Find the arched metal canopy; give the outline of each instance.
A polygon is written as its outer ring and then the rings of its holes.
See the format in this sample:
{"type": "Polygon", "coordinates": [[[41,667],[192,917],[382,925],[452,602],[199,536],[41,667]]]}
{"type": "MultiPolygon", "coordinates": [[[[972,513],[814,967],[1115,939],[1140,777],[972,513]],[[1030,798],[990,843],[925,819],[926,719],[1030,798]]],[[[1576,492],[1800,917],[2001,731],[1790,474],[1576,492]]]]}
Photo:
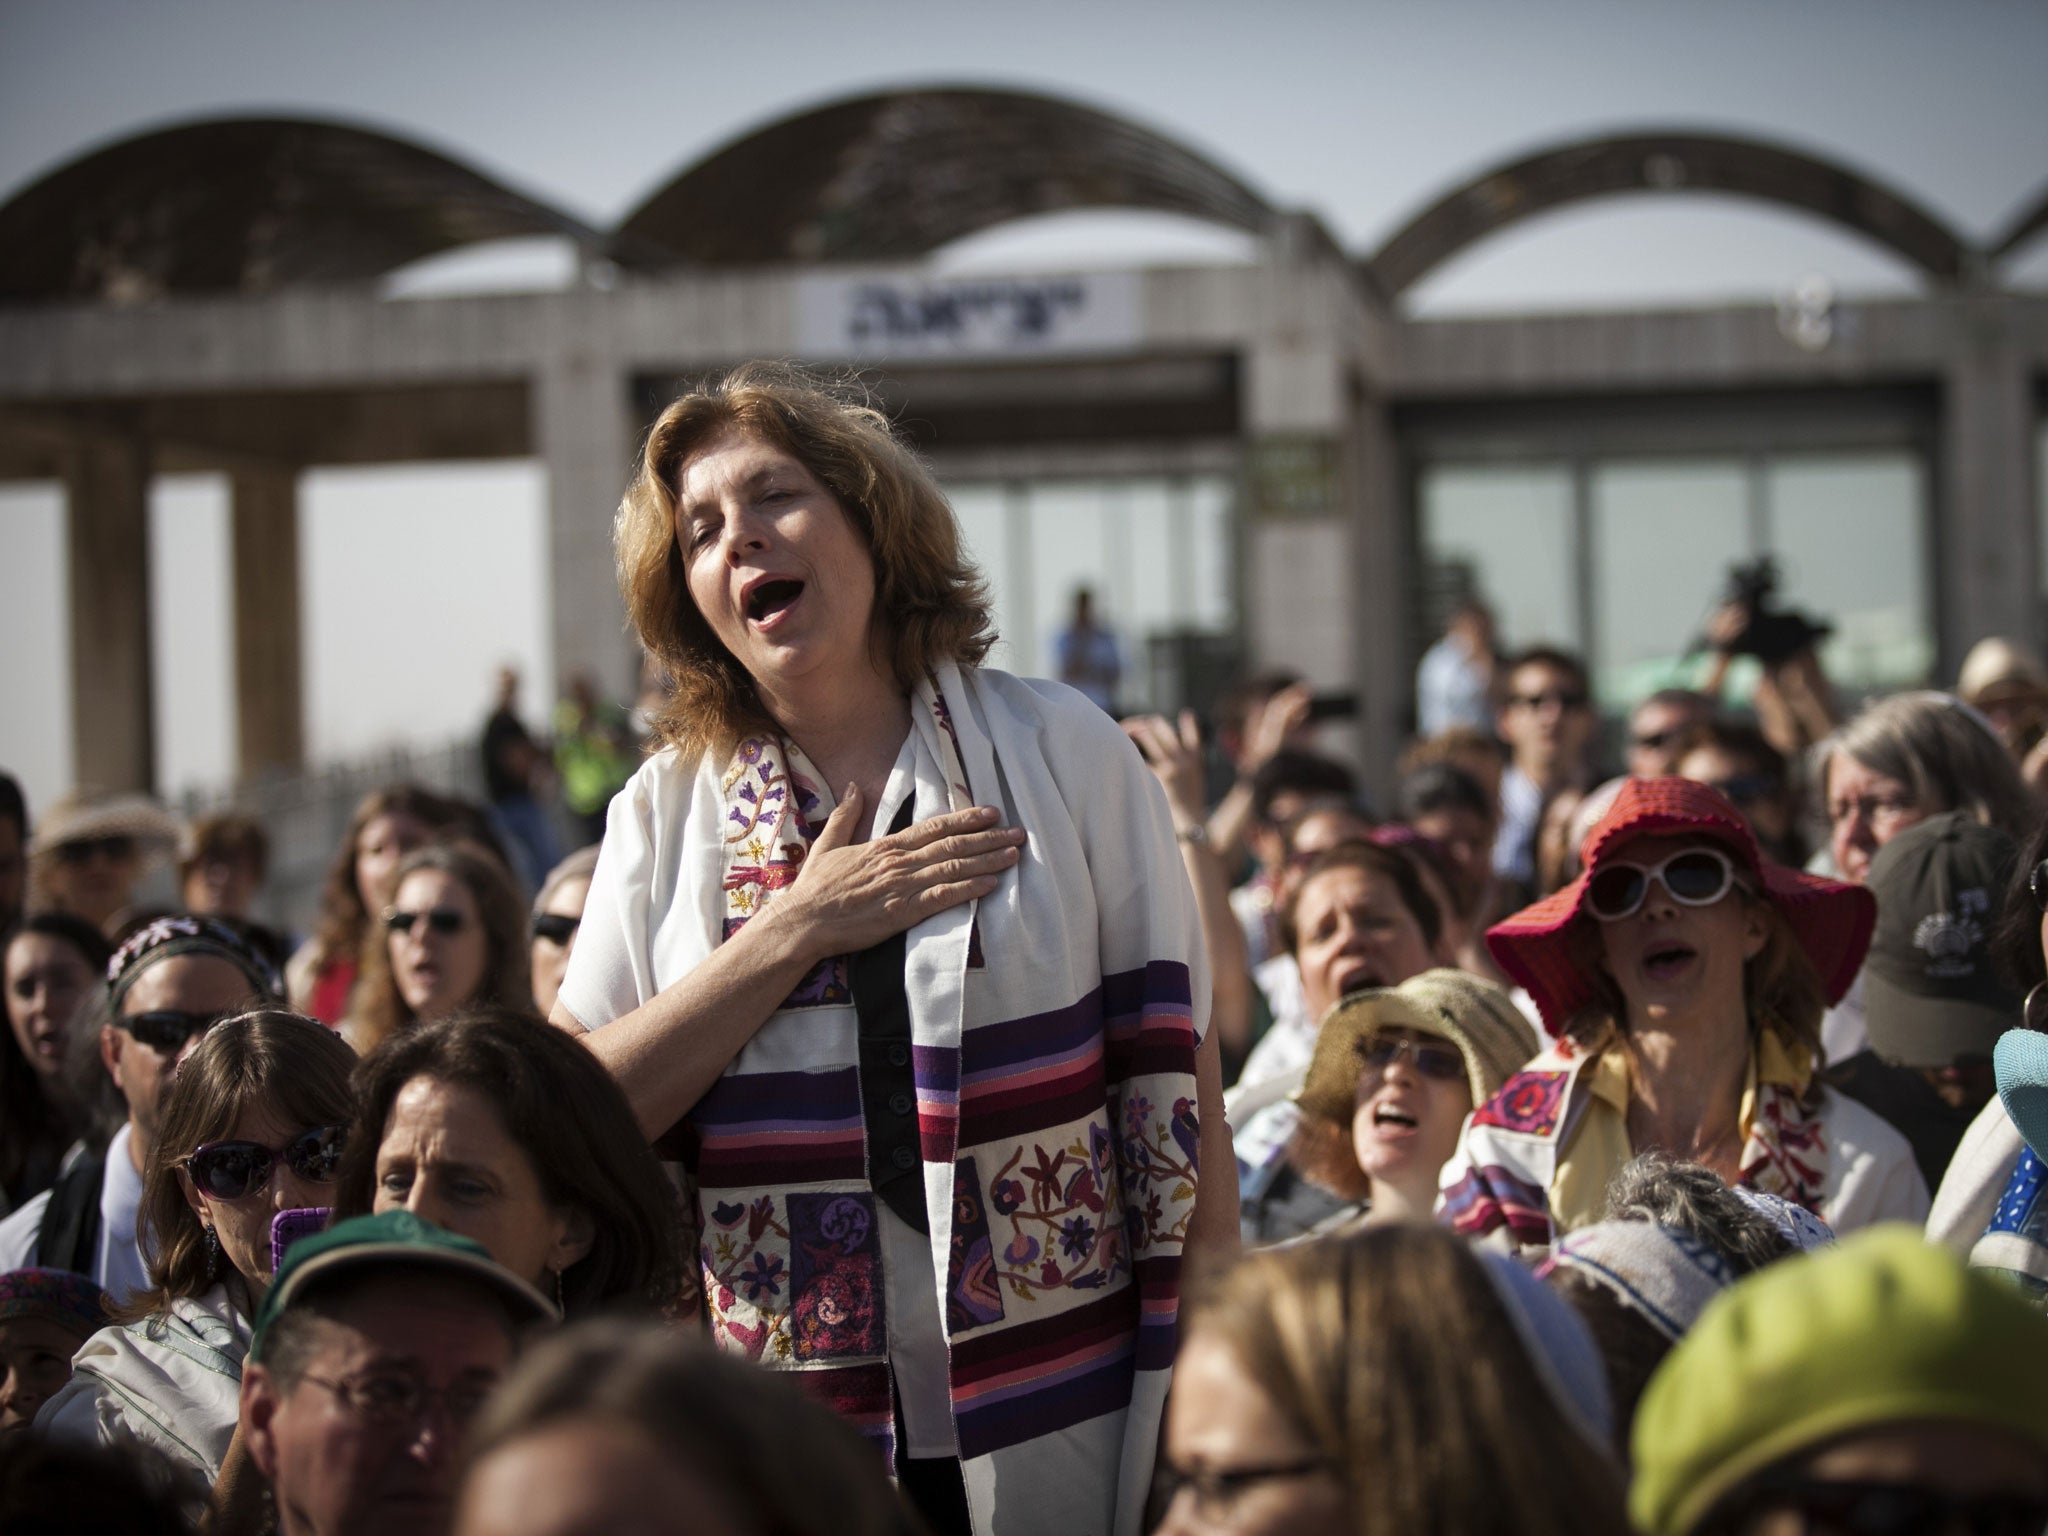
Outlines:
{"type": "Polygon", "coordinates": [[[1274,212],[1258,193],[1211,161],[1148,129],[1095,109],[1045,96],[984,89],[932,89],[874,95],[830,105],[770,124],[695,164],[644,202],[618,230],[613,253],[623,265],[644,267],[906,259],[922,256],[955,239],[1028,215],[1080,209],[1119,208],[1173,212],[1256,233],[1266,228],[1274,212]]]}
{"type": "Polygon", "coordinates": [[[1963,273],[1967,248],[1947,227],[1907,198],[1847,168],[1775,145],[1727,137],[1669,132],[1654,132],[1594,139],[1550,149],[1487,172],[1445,195],[1390,238],[1364,265],[1381,292],[1394,297],[1474,243],[1541,211],[1584,200],[1628,192],[1716,191],[1752,197],[1817,216],[1861,234],[1942,282],[1954,282],[1963,273]]]}
{"type": "Polygon", "coordinates": [[[172,293],[265,292],[296,283],[367,281],[419,259],[467,244],[518,236],[565,235],[593,248],[601,238],[586,226],[447,157],[400,139],[337,123],[292,119],[223,119],[188,124],[139,135],[86,155],[43,178],[0,207],[0,300],[130,300],[172,293]]]}
{"type": "Polygon", "coordinates": [[[2016,218],[2006,232],[1992,247],[1988,254],[1994,261],[2004,259],[2012,255],[2048,228],[2048,188],[2044,188],[2033,204],[2016,218]]]}

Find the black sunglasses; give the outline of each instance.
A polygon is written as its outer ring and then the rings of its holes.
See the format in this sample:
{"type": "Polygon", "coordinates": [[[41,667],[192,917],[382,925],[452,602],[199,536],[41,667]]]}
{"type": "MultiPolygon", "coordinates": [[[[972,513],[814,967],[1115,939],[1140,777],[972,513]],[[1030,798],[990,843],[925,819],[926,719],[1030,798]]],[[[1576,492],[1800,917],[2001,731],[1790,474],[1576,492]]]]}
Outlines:
{"type": "Polygon", "coordinates": [[[1924,1532],[1968,1531],[1974,1536],[2038,1536],[2048,1522],[2048,1499],[2014,1494],[1962,1494],[1912,1484],[1871,1481],[1837,1482],[1815,1480],[1767,1483],[1742,1508],[1752,1518],[1772,1510],[1799,1512],[1807,1531],[1832,1536],[1917,1536],[1924,1532]]]}
{"type": "Polygon", "coordinates": [[[161,1009],[121,1017],[115,1020],[116,1025],[130,1034],[139,1042],[165,1055],[174,1055],[183,1049],[188,1041],[229,1015],[234,1011],[202,1012],[161,1009]]]}
{"type": "Polygon", "coordinates": [[[446,936],[461,932],[468,923],[465,914],[455,908],[435,908],[428,911],[407,911],[395,909],[386,912],[383,921],[388,931],[410,935],[417,921],[424,920],[433,932],[446,936]]]}
{"type": "Polygon", "coordinates": [[[580,925],[580,917],[563,914],[543,913],[534,916],[531,921],[532,936],[537,939],[544,939],[559,947],[566,947],[574,938],[580,925]]]}
{"type": "Polygon", "coordinates": [[[212,1198],[224,1201],[238,1200],[267,1184],[278,1161],[301,1179],[314,1183],[330,1183],[335,1178],[345,1141],[345,1126],[331,1125],[306,1130],[281,1148],[269,1148],[255,1142],[238,1140],[212,1143],[196,1148],[187,1161],[187,1172],[196,1186],[212,1198]]]}
{"type": "Polygon", "coordinates": [[[101,837],[80,839],[59,844],[54,851],[56,857],[61,863],[80,864],[88,862],[96,856],[103,856],[111,860],[124,860],[133,856],[136,850],[136,840],[124,835],[113,835],[101,837]]]}
{"type": "Polygon", "coordinates": [[[1440,1081],[1465,1081],[1466,1071],[1462,1053],[1451,1045],[1420,1043],[1398,1036],[1381,1035],[1361,1045],[1358,1053],[1365,1068],[1373,1072],[1383,1072],[1403,1054],[1411,1055],[1419,1075],[1440,1081]]]}
{"type": "Polygon", "coordinates": [[[2031,893],[2040,912],[2048,915],[2048,859],[2043,859],[2035,865],[2030,874],[2028,884],[2031,893]]]}

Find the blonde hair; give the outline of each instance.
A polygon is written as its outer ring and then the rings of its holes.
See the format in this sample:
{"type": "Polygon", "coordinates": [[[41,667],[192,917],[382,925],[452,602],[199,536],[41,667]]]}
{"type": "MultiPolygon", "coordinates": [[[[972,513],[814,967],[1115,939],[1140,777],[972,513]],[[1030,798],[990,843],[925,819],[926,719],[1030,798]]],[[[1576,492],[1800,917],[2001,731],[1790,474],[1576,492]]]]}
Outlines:
{"type": "Polygon", "coordinates": [[[736,429],[794,456],[835,496],[874,561],[876,586],[870,636],[877,655],[905,692],[944,661],[978,665],[996,638],[986,584],[964,554],[956,518],[935,479],[877,409],[853,398],[849,386],[791,366],[751,363],[682,396],[665,409],[647,434],[637,475],[614,520],[614,545],[621,591],[639,639],[671,678],[671,692],[653,723],[657,738],[689,755],[727,750],[749,731],[772,727],[750,677],[713,634],[692,601],[674,524],[679,477],[688,459],[727,429],[736,429]]]}
{"type": "Polygon", "coordinates": [[[1576,1429],[1542,1377],[1481,1263],[1447,1230],[1405,1223],[1254,1252],[1193,1297],[1188,1333],[1221,1342],[1302,1440],[1331,1462],[1344,1482],[1353,1536],[1406,1536],[1410,1533],[1625,1536],[1621,1481],[1612,1462],[1576,1429]]]}

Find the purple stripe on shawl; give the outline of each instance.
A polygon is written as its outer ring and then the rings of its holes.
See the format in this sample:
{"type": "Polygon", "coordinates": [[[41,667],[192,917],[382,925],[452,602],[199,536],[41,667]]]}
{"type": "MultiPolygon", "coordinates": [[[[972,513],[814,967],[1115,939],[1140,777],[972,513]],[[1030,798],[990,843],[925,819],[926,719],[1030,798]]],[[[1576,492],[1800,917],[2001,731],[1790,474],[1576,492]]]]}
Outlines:
{"type": "Polygon", "coordinates": [[[1551,1241],[1552,1229],[1546,1191],[1504,1167],[1492,1165],[1470,1171],[1444,1192],[1443,1218],[1462,1236],[1477,1238],[1505,1225],[1518,1242],[1540,1245],[1551,1241]]]}
{"type": "Polygon", "coordinates": [[[1103,978],[1103,1013],[1111,1031],[1127,1028],[1147,1015],[1168,1014],[1192,1017],[1192,989],[1189,968],[1180,961],[1152,960],[1142,967],[1103,978]]]}
{"type": "Polygon", "coordinates": [[[1013,1395],[981,1403],[957,1413],[956,1423],[962,1458],[986,1455],[1129,1407],[1135,1374],[1135,1345],[1127,1344],[1106,1357],[1029,1386],[1013,1395]]]}
{"type": "Polygon", "coordinates": [[[699,1132],[712,1135],[746,1129],[826,1129],[862,1125],[857,1069],[851,1066],[824,1072],[780,1072],[721,1075],[689,1115],[699,1132]]]}
{"type": "Polygon", "coordinates": [[[963,1077],[970,1079],[1011,1066],[1035,1064],[1047,1056],[1061,1055],[1101,1036],[1104,1027],[1103,990],[1100,986],[1066,1007],[1002,1022],[976,1026],[963,1033],[960,1069],[963,1077]]]}

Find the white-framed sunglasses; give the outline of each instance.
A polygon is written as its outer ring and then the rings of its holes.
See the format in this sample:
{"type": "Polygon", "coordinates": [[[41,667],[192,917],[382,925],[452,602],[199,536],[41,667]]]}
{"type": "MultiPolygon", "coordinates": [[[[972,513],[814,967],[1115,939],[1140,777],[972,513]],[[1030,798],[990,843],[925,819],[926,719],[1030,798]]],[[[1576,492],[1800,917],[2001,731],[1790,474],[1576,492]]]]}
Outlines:
{"type": "Polygon", "coordinates": [[[1705,907],[1720,901],[1738,883],[1736,867],[1728,855],[1715,848],[1689,848],[1674,853],[1652,867],[1621,860],[1603,862],[1587,884],[1585,907],[1597,921],[1616,922],[1631,916],[1643,906],[1652,880],[1660,882],[1674,901],[1687,906],[1705,907]]]}

